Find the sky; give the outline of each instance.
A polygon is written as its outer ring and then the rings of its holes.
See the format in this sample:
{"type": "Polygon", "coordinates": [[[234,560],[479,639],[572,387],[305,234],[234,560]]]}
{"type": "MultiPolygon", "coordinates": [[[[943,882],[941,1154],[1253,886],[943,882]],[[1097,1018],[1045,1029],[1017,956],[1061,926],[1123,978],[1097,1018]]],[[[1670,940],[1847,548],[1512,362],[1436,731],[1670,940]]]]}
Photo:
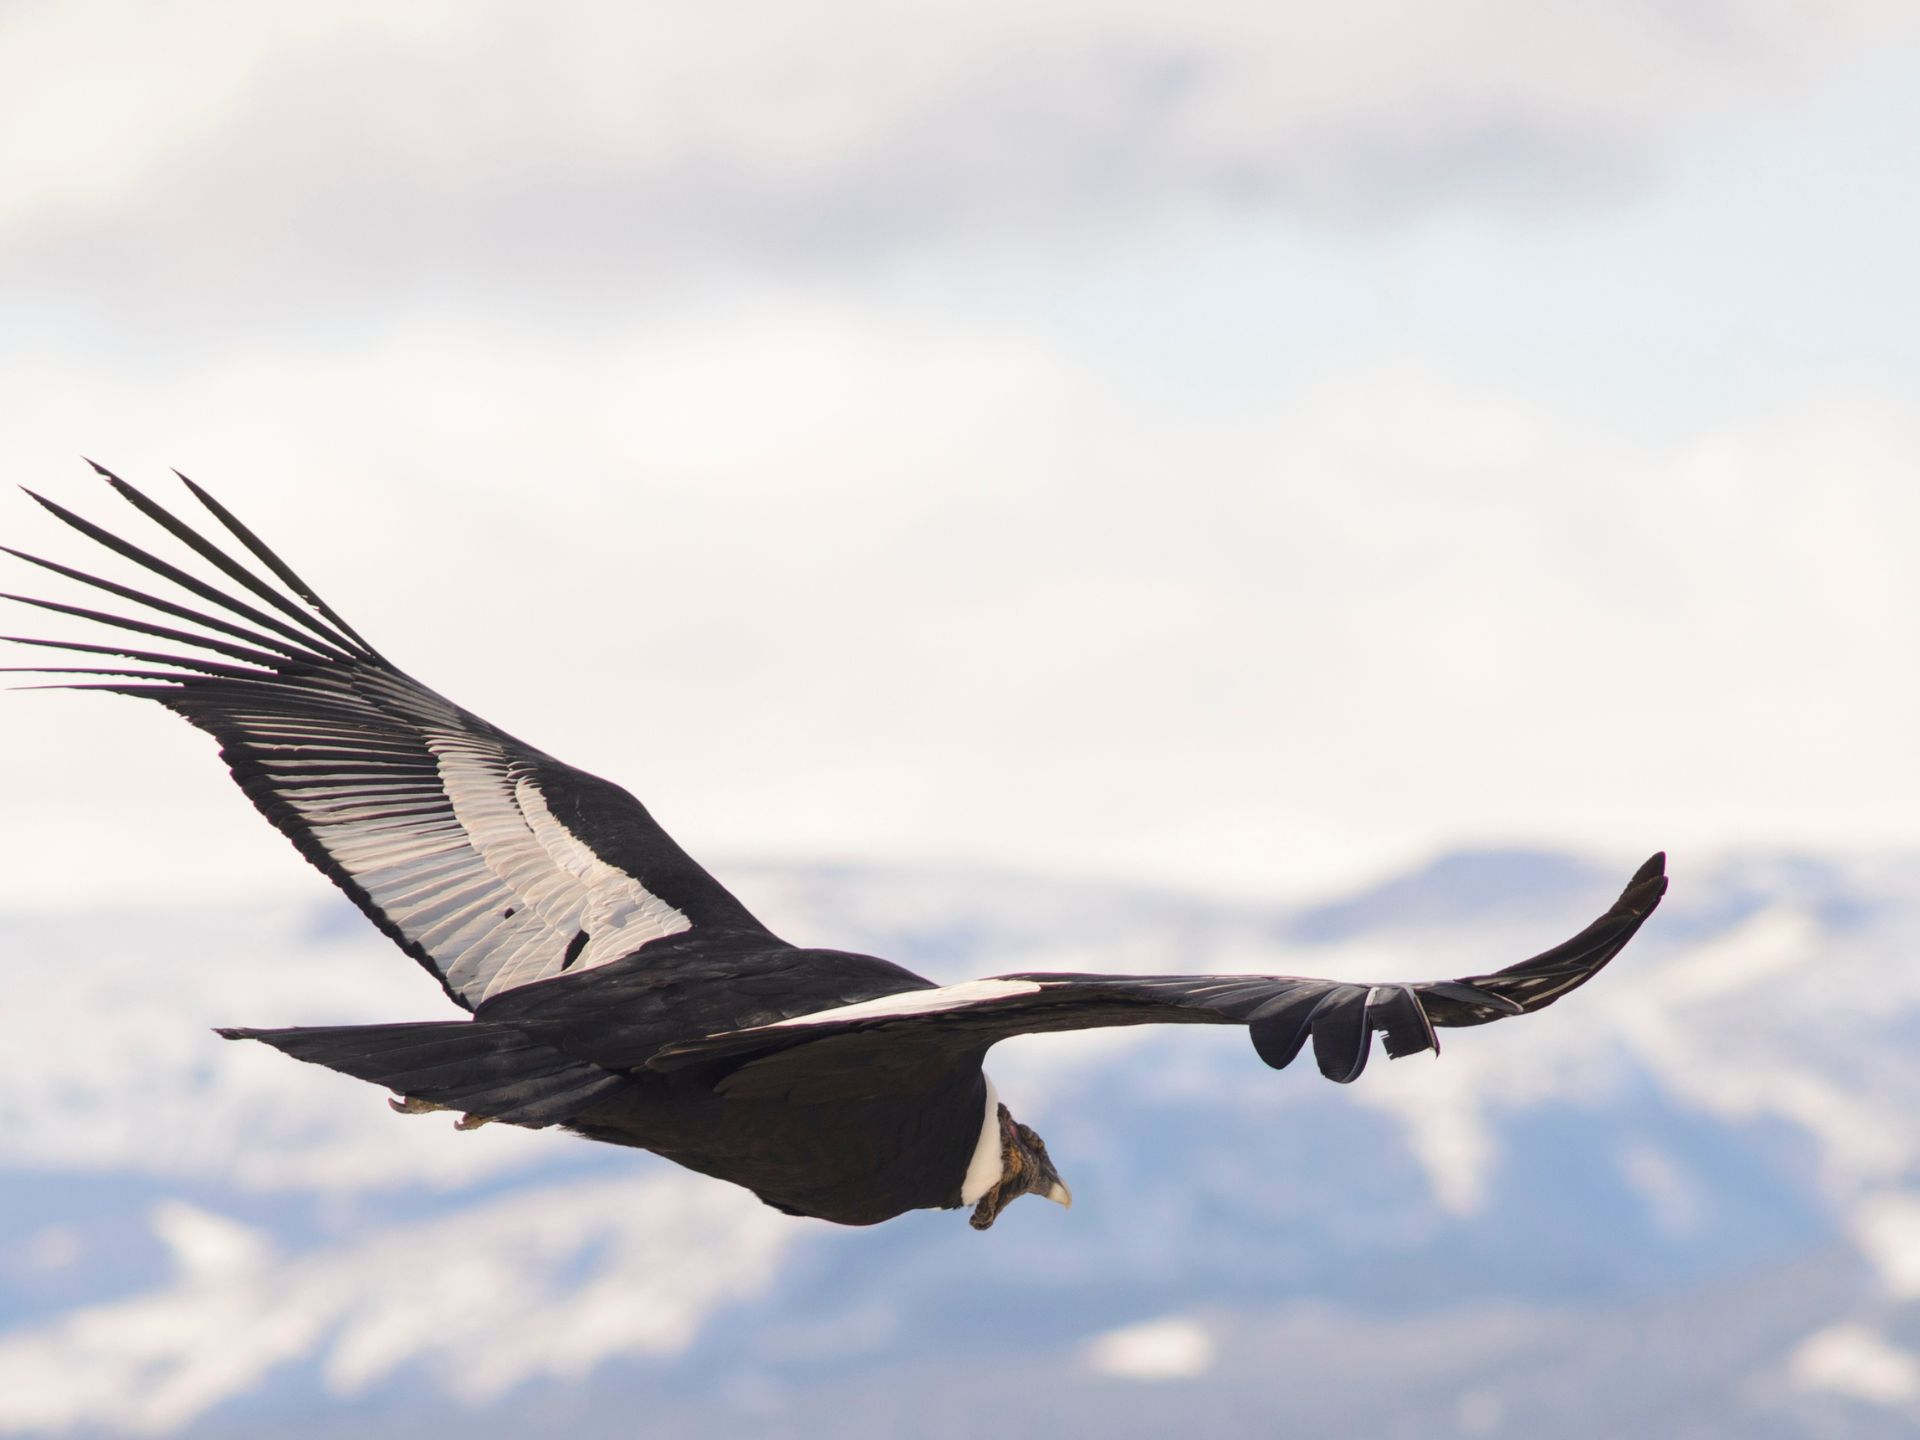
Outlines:
{"type": "MultiPolygon", "coordinates": [[[[0,469],[99,520],[127,512],[77,458],[86,453],[165,496],[176,465],[222,497],[386,653],[427,683],[546,751],[624,784],[724,880],[729,860],[936,863],[1102,877],[1280,901],[1354,883],[1458,845],[1551,845],[1622,858],[1743,846],[1920,847],[1920,566],[1920,146],[1920,4],[1719,0],[1572,7],[1529,0],[1370,0],[1344,5],[975,0],[967,5],[822,4],[150,6],[0,3],[0,469]]],[[[298,890],[320,884],[223,781],[209,741],[158,711],[103,696],[0,695],[10,768],[0,847],[9,906],[140,903],[298,890]]],[[[0,543],[90,566],[93,548],[19,498],[0,500],[0,543]]],[[[0,588],[59,595],[59,584],[17,565],[0,588]]],[[[14,633],[80,633],[23,610],[14,633]]]]}

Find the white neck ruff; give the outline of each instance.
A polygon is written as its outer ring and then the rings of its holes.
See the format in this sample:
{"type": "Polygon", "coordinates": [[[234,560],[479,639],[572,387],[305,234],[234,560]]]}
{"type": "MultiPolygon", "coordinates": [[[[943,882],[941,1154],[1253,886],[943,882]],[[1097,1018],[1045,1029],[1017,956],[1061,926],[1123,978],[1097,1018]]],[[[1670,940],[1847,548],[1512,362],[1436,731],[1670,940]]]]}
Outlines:
{"type": "Polygon", "coordinates": [[[982,1129],[964,1178],[960,1199],[963,1205],[975,1205],[1003,1176],[1003,1156],[998,1117],[999,1102],[996,1089],[991,1079],[984,1076],[986,1095],[985,1116],[982,1129]]]}

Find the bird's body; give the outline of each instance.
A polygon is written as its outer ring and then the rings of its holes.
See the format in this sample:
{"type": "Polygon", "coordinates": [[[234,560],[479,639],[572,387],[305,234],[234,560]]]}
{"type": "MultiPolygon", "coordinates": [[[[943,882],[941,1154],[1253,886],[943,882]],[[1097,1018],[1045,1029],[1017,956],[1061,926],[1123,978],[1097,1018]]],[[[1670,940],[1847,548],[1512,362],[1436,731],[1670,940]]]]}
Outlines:
{"type": "Polygon", "coordinates": [[[1572,940],[1508,969],[1459,981],[1364,985],[1282,976],[1010,975],[943,987],[883,958],[794,946],[775,936],[678,846],[625,790],[549,757],[421,686],[375,651],[254,535],[190,481],[192,492],[268,574],[264,577],[110,474],[118,492],[226,578],[212,584],[42,499],[59,518],[191,595],[209,611],[16,552],[9,553],[164,617],[166,623],[39,599],[24,602],[165,642],[164,652],[118,643],[23,640],[109,660],[63,670],[76,685],[157,700],[214,735],[235,778],[259,810],[472,1015],[464,1021],[227,1031],[394,1090],[402,1110],[455,1110],[474,1122],[565,1127],[591,1139],[638,1147],[751,1190],[779,1209],[847,1224],[873,1224],[912,1209],[974,1206],[972,1224],[984,1229],[1020,1194],[1070,1199],[1039,1137],[1013,1119],[982,1070],[989,1047],[1016,1034],[1138,1023],[1244,1024],[1267,1063],[1284,1067],[1310,1042],[1321,1072],[1344,1083],[1360,1075],[1377,1031],[1391,1056],[1438,1049],[1434,1026],[1473,1025],[1541,1008],[1588,979],[1628,941],[1665,891],[1663,856],[1647,862],[1610,911],[1572,940]]]}
{"type": "MultiPolygon", "coordinates": [[[[913,1209],[958,1207],[970,1202],[965,1182],[985,1128],[997,1120],[986,1104],[989,1084],[979,1063],[957,1065],[940,1083],[909,1094],[866,1096],[815,1107],[797,1123],[793,1106],[776,1098],[726,1099],[700,1077],[648,1075],[570,1118],[566,1127],[588,1138],[647,1149],[698,1172],[743,1185],[780,1210],[850,1225],[872,1225],[913,1209]]],[[[1001,1154],[997,1142],[992,1152],[997,1179],[1001,1154]]]]}
{"type": "Polygon", "coordinates": [[[507,991],[482,1004],[471,1020],[395,1026],[331,1027],[276,1032],[226,1031],[234,1038],[263,1038],[292,1054],[403,1091],[420,1111],[483,1105],[486,1118],[520,1116],[522,1123],[556,1121],[587,1138],[652,1151],[696,1171],[744,1185],[781,1210],[853,1225],[877,1223],[911,1209],[971,1205],[966,1178],[992,1115],[980,1058],[960,1056],[924,1074],[904,1075],[898,1066],[869,1065],[828,1103],[794,1104],[785,1093],[758,1094],[727,1086],[725,1061],[661,1071],[647,1060],[680,1043],[783,1021],[818,1009],[822,989],[857,1002],[933,989],[932,983],[878,957],[791,947],[764,937],[666,941],[595,970],[507,991]]]}

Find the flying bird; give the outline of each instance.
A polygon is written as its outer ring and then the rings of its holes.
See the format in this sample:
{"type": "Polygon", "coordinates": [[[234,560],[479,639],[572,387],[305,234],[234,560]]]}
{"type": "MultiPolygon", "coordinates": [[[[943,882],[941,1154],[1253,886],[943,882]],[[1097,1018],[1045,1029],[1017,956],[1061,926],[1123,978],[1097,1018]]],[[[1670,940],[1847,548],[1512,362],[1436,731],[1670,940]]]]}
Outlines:
{"type": "Polygon", "coordinates": [[[650,1150],[691,1169],[745,1186],[778,1210],[851,1225],[875,1224],[916,1208],[967,1208],[982,1231],[1020,1195],[1072,1201],[1044,1142],[1011,1114],[982,1068],[988,1049],[1013,1035],[1149,1023],[1244,1025],[1261,1060],[1283,1069],[1310,1043],[1320,1072],[1341,1084],[1361,1076],[1376,1032],[1392,1058],[1439,1049],[1436,1027],[1477,1025],[1542,1009],[1595,975],[1634,935],[1666,890],[1663,854],[1642,866],[1610,909],[1573,939],[1502,971],[1452,980],[1363,984],[1275,975],[1008,974],[943,987],[883,958],[785,943],[692,859],[626,790],[551,757],[437,694],[387,660],[228,510],[185,476],[178,477],[229,538],[226,548],[98,465],[112,489],[220,577],[210,581],[34,494],[55,517],[189,597],[172,599],[12,549],[7,554],[113,596],[133,614],[16,595],[7,598],[109,628],[96,643],[7,637],[83,657],[87,663],[15,668],[64,677],[54,684],[153,699],[214,736],[230,772],[253,804],[393,942],[432,974],[468,1019],[411,1023],[219,1031],[390,1089],[398,1111],[457,1111],[462,1129],[494,1120],[650,1150]]]}

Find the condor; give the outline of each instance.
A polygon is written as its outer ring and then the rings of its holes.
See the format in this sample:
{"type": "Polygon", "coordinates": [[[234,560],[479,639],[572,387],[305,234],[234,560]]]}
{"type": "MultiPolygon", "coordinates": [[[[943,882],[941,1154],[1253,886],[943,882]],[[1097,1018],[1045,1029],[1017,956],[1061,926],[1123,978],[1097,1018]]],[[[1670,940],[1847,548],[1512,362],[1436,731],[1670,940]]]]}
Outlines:
{"type": "Polygon", "coordinates": [[[1150,1023],[1244,1025],[1264,1062],[1285,1068],[1309,1042],[1321,1073],[1344,1084],[1361,1075],[1377,1031],[1390,1057],[1438,1049],[1436,1027],[1476,1025],[1542,1009],[1595,975],[1636,932],[1666,890],[1663,856],[1647,861],[1608,911],[1573,939],[1507,969],[1457,980],[1360,984],[1270,975],[1013,974],[942,987],[882,958],[789,945],[768,931],[617,786],[563,764],[434,693],[388,662],[230,512],[189,480],[187,489],[255,564],[249,565],[110,472],[100,472],[120,495],[223,578],[208,581],[36,495],[59,519],[187,596],[170,599],[14,550],[7,553],[137,606],[134,615],[9,596],[141,638],[99,643],[20,639],[89,657],[91,664],[29,667],[67,677],[58,684],[153,699],[214,736],[234,778],[259,810],[471,1015],[459,1021],[220,1031],[391,1089],[401,1112],[458,1111],[464,1128],[494,1120],[648,1149],[699,1172],[745,1186],[783,1212],[869,1225],[917,1208],[968,1208],[981,1230],[1022,1194],[1071,1203],[1044,1142],[1011,1115],[981,1066],[994,1043],[1019,1034],[1150,1023]]]}

